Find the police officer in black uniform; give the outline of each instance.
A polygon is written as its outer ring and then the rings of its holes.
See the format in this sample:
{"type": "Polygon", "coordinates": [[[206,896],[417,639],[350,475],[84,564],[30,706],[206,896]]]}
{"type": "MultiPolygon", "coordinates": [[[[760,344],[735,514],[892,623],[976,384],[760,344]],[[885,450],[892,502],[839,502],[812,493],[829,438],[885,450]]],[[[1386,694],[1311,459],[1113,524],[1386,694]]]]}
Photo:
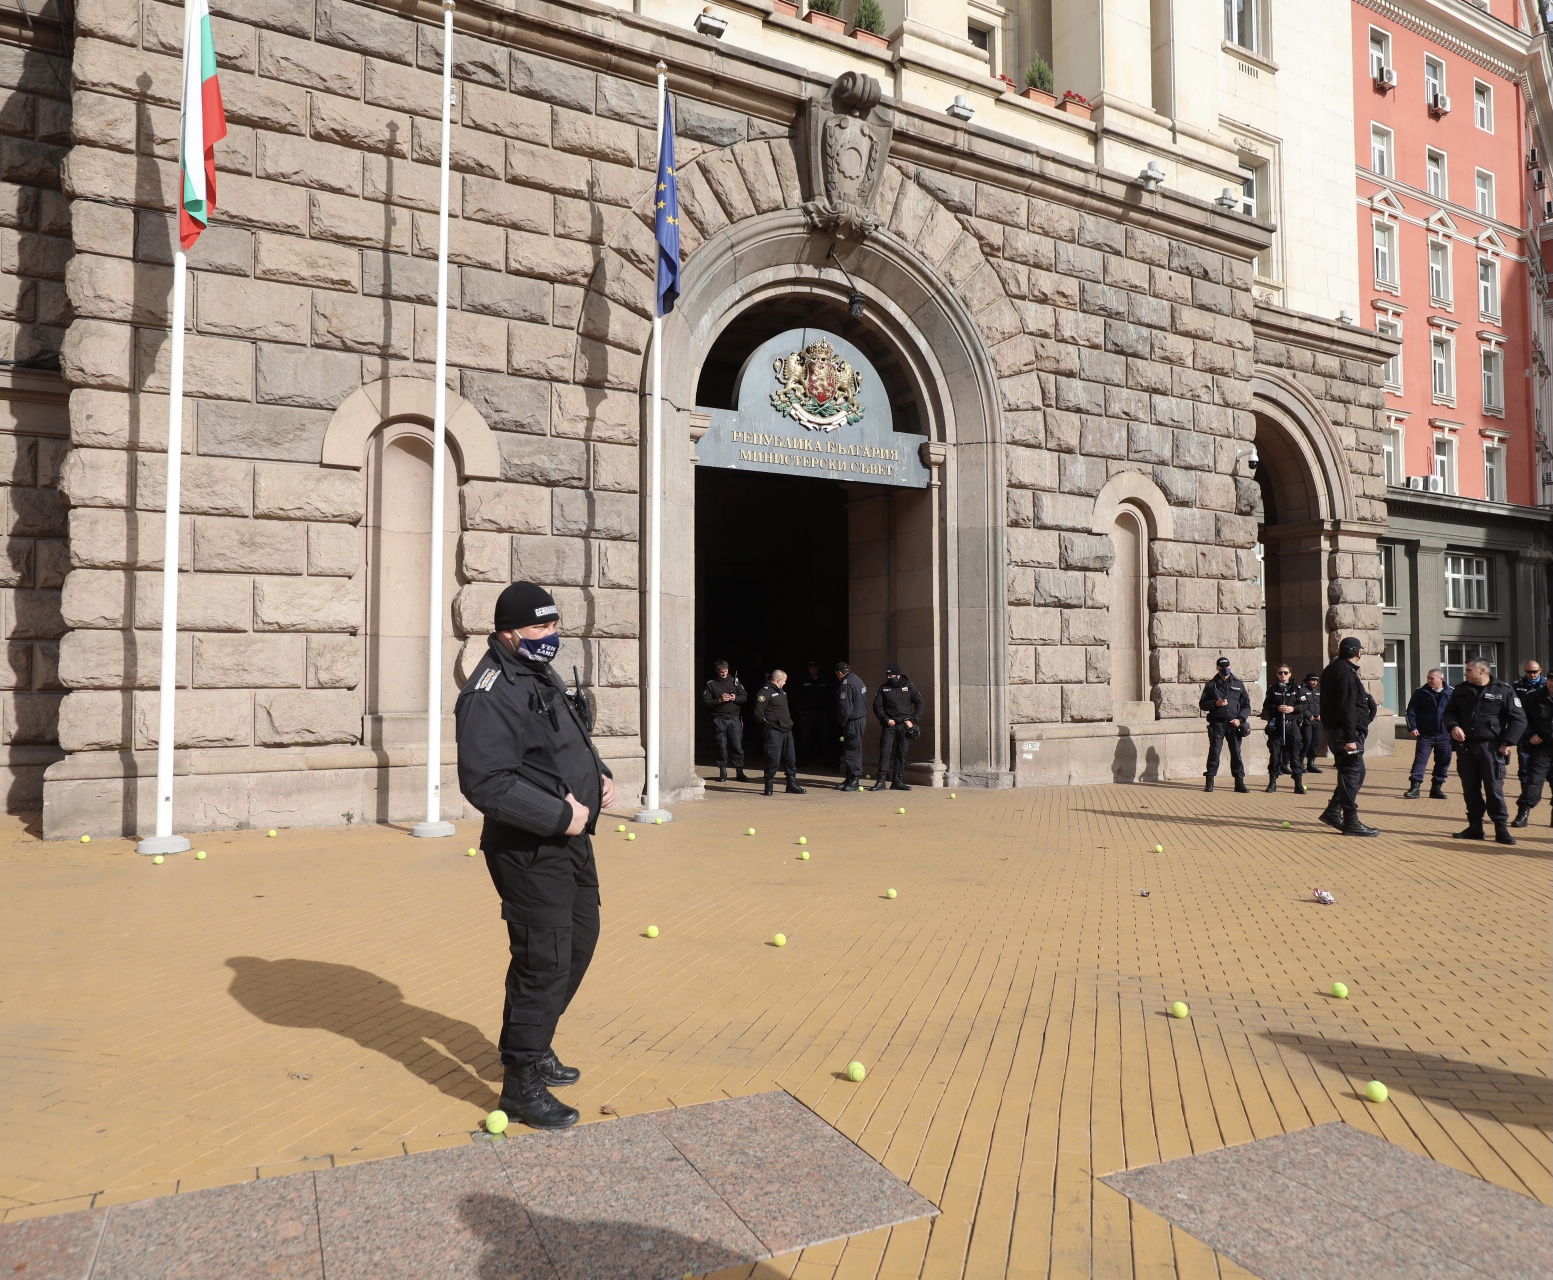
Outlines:
{"type": "MultiPolygon", "coordinates": [[[[1528,825],[1530,813],[1541,800],[1543,788],[1553,764],[1553,693],[1545,677],[1531,683],[1529,690],[1519,693],[1527,719],[1527,728],[1518,745],[1526,763],[1515,820],[1510,823],[1512,827],[1523,828],[1528,825]]],[[[1540,677],[1541,666],[1530,661],[1525,665],[1528,676],[1535,664],[1540,677]]]]}
{"type": "Polygon", "coordinates": [[[800,763],[809,767],[823,767],[836,757],[830,749],[836,738],[832,731],[834,698],[833,681],[826,678],[818,661],[810,660],[806,665],[806,673],[791,697],[794,706],[796,725],[795,732],[800,763]]]}
{"type": "Polygon", "coordinates": [[[1363,685],[1358,669],[1363,653],[1362,641],[1350,635],[1340,642],[1338,654],[1320,676],[1320,703],[1322,727],[1333,757],[1337,780],[1333,795],[1319,819],[1349,836],[1377,836],[1380,831],[1361,822],[1358,813],[1358,799],[1366,774],[1364,748],[1369,726],[1375,714],[1375,702],[1363,685]]]}
{"type": "Polygon", "coordinates": [[[910,742],[920,734],[923,699],[915,684],[904,676],[897,665],[887,667],[884,682],[876,693],[872,709],[881,726],[879,773],[872,791],[884,790],[888,786],[893,790],[910,791],[910,787],[905,781],[905,770],[910,742]]]}
{"type": "Polygon", "coordinates": [[[536,1128],[564,1128],[577,1122],[580,1113],[551,1095],[550,1088],[576,1083],[581,1072],[560,1062],[551,1043],[557,1026],[587,971],[599,934],[599,883],[590,838],[602,809],[614,802],[613,779],[591,743],[583,710],[551,668],[559,646],[559,611],[551,594],[533,583],[521,582],[507,586],[498,599],[489,649],[464,686],[455,706],[460,791],[485,816],[481,844],[509,932],[510,956],[499,1050],[506,1075],[499,1106],[510,1116],[536,1128]]]}
{"type": "Polygon", "coordinates": [[[1293,776],[1295,794],[1305,795],[1303,751],[1305,717],[1309,695],[1304,686],[1292,682],[1292,670],[1285,665],[1277,669],[1275,682],[1271,685],[1265,697],[1261,715],[1267,722],[1266,730],[1269,753],[1269,781],[1266,791],[1276,792],[1278,778],[1286,772],[1293,776]]]}
{"type": "MultiPolygon", "coordinates": [[[[1535,659],[1528,659],[1523,665],[1522,676],[1515,681],[1512,687],[1522,702],[1523,709],[1529,709],[1529,700],[1536,695],[1539,689],[1546,688],[1547,679],[1539,661],[1535,659]]],[[[1524,789],[1529,763],[1530,752],[1528,744],[1524,737],[1517,747],[1518,765],[1517,775],[1524,789]]]]}
{"type": "Polygon", "coordinates": [[[784,771],[787,779],[785,791],[789,794],[805,794],[807,790],[798,784],[796,773],[796,750],[793,732],[794,723],[785,687],[788,675],[778,668],[772,672],[767,683],[757,692],[753,714],[764,733],[765,758],[764,795],[771,796],[774,792],[774,781],[778,770],[784,771]]]}
{"type": "Polygon", "coordinates": [[[1509,832],[1509,815],[1502,791],[1508,759],[1525,730],[1528,719],[1517,694],[1507,682],[1494,678],[1485,659],[1469,659],[1462,683],[1456,686],[1441,718],[1456,745],[1457,764],[1467,803],[1468,825],[1454,838],[1484,840],[1483,818],[1486,812],[1494,823],[1497,843],[1513,845],[1516,839],[1509,832]]]}
{"type": "Polygon", "coordinates": [[[1217,673],[1205,686],[1199,702],[1200,709],[1207,713],[1209,747],[1205,772],[1205,792],[1212,792],[1220,761],[1222,747],[1228,742],[1232,773],[1236,792],[1247,792],[1240,743],[1251,713],[1249,694],[1243,682],[1232,673],[1230,659],[1221,656],[1216,663],[1217,673]]]}
{"type": "Polygon", "coordinates": [[[838,790],[861,792],[862,771],[862,742],[868,707],[866,686],[845,661],[838,661],[835,666],[837,685],[835,707],[836,723],[841,727],[843,778],[838,790]]]}
{"type": "Polygon", "coordinates": [[[1311,672],[1305,677],[1304,684],[1308,696],[1303,729],[1303,750],[1306,774],[1316,774],[1324,771],[1314,763],[1320,746],[1321,719],[1320,696],[1320,673],[1311,672]]]}
{"type": "Polygon", "coordinates": [[[732,762],[739,782],[749,781],[744,772],[743,739],[743,708],[747,700],[747,692],[737,676],[731,674],[727,660],[719,659],[714,664],[714,676],[706,682],[701,697],[702,704],[710,711],[717,752],[718,782],[727,781],[727,767],[732,762]]]}

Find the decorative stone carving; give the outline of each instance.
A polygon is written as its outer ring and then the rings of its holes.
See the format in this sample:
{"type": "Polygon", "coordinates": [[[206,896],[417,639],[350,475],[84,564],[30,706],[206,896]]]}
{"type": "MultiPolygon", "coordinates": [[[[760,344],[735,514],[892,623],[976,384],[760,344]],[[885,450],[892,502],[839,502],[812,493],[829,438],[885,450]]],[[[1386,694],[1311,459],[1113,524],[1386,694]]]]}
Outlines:
{"type": "Polygon", "coordinates": [[[882,91],[878,80],[856,71],[841,74],[824,97],[807,103],[802,133],[809,198],[802,208],[812,229],[859,240],[878,227],[880,219],[871,210],[893,133],[893,112],[879,107],[882,91]]]}

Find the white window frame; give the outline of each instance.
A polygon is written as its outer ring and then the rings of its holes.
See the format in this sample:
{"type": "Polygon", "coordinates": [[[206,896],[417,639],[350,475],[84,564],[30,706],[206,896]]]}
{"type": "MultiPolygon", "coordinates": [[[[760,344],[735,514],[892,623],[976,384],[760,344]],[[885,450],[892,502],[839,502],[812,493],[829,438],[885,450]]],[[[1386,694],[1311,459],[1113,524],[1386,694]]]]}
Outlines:
{"type": "Polygon", "coordinates": [[[1438,148],[1428,147],[1426,151],[1426,190],[1431,195],[1442,200],[1448,200],[1449,195],[1447,154],[1438,148]],[[1432,185],[1432,179],[1437,171],[1438,183],[1432,185]]]}
{"type": "Polygon", "coordinates": [[[1369,40],[1368,44],[1371,81],[1380,79],[1380,72],[1392,67],[1392,45],[1390,33],[1371,25],[1369,29],[1369,40]]]}
{"type": "Polygon", "coordinates": [[[1507,478],[1505,469],[1507,457],[1507,452],[1504,441],[1496,437],[1485,440],[1483,448],[1484,458],[1484,484],[1485,500],[1492,502],[1503,503],[1507,501],[1507,478]]]}
{"type": "Polygon", "coordinates": [[[1485,345],[1481,351],[1482,409],[1485,415],[1504,416],[1505,410],[1504,357],[1503,352],[1497,345],[1485,345]]]}
{"type": "Polygon", "coordinates": [[[1226,43],[1259,54],[1263,53],[1264,31],[1263,15],[1261,11],[1263,0],[1224,0],[1223,17],[1223,38],[1226,43]],[[1249,27],[1249,43],[1240,37],[1245,33],[1237,29],[1237,7],[1249,27]]]}
{"type": "Polygon", "coordinates": [[[1433,402],[1454,405],[1455,400],[1454,379],[1454,339],[1447,333],[1432,333],[1430,341],[1431,363],[1431,389],[1433,402]]]}
{"type": "MultiPolygon", "coordinates": [[[[1386,390],[1399,394],[1403,391],[1402,351],[1399,347],[1398,352],[1383,365],[1383,384],[1386,390]]],[[[1381,315],[1375,322],[1375,331],[1383,336],[1395,338],[1401,341],[1403,334],[1401,318],[1391,315],[1381,315]]]]}
{"type": "Polygon", "coordinates": [[[1453,495],[1457,494],[1457,452],[1455,439],[1447,434],[1441,433],[1435,435],[1432,447],[1432,473],[1442,481],[1445,493],[1453,495]]]}
{"type": "Polygon", "coordinates": [[[1453,300],[1453,281],[1451,244],[1447,240],[1431,237],[1428,244],[1429,282],[1431,303],[1447,309],[1451,308],[1453,300]]]}
{"type": "Polygon", "coordinates": [[[1494,132],[1493,111],[1493,88],[1481,80],[1474,80],[1473,96],[1474,100],[1474,123],[1476,127],[1490,133],[1494,132]]]}
{"type": "Polygon", "coordinates": [[[1377,544],[1381,565],[1380,590],[1380,604],[1382,608],[1396,608],[1396,544],[1381,542],[1377,544]]]}
{"type": "Polygon", "coordinates": [[[1390,179],[1395,179],[1395,133],[1388,127],[1372,122],[1371,131],[1371,171],[1378,176],[1390,179]]]}
{"type": "Polygon", "coordinates": [[[1475,207],[1478,215],[1488,218],[1496,218],[1495,176],[1492,172],[1480,168],[1475,171],[1475,207]]]}
{"type": "Polygon", "coordinates": [[[1500,265],[1492,255],[1481,255],[1478,259],[1478,289],[1480,313],[1480,318],[1497,322],[1501,314],[1500,265]]]}
{"type": "Polygon", "coordinates": [[[1443,557],[1446,609],[1454,612],[1475,613],[1489,613],[1491,608],[1489,561],[1487,557],[1463,553],[1446,552],[1443,557]]]}
{"type": "Polygon", "coordinates": [[[1496,642],[1446,641],[1441,643],[1441,658],[1440,665],[1446,676],[1446,683],[1454,686],[1463,683],[1465,662],[1475,659],[1485,660],[1489,663],[1491,675],[1497,677],[1499,664],[1498,659],[1499,646],[1496,642]]]}
{"type": "Polygon", "coordinates": [[[1397,259],[1397,225],[1385,219],[1378,219],[1373,222],[1374,240],[1373,264],[1376,287],[1385,286],[1395,293],[1399,286],[1399,275],[1397,259]]]}
{"type": "Polygon", "coordinates": [[[1382,436],[1383,474],[1387,486],[1401,488],[1406,486],[1405,433],[1405,427],[1401,422],[1393,420],[1387,424],[1382,436]]]}
{"type": "Polygon", "coordinates": [[[1432,106],[1434,95],[1447,96],[1446,79],[1446,69],[1443,61],[1427,54],[1424,60],[1424,89],[1426,105],[1432,106]],[[1431,84],[1431,72],[1435,73],[1431,84]]]}

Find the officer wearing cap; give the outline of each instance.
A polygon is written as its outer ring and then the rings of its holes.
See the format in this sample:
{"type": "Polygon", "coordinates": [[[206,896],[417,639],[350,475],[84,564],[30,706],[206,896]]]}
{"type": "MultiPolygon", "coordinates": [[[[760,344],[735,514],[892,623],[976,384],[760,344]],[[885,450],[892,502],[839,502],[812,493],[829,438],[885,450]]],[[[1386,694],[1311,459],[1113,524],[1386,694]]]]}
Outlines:
{"type": "Polygon", "coordinates": [[[590,838],[602,809],[614,802],[613,779],[592,745],[580,708],[551,667],[560,646],[558,608],[551,594],[531,582],[507,586],[498,599],[488,650],[464,686],[455,706],[460,791],[485,816],[481,844],[509,932],[510,953],[500,1050],[505,1076],[499,1109],[535,1128],[564,1128],[577,1122],[580,1113],[554,1097],[549,1088],[576,1083],[581,1072],[560,1062],[551,1044],[557,1025],[587,972],[599,935],[599,883],[590,838]]]}
{"type": "Polygon", "coordinates": [[[837,682],[835,709],[837,723],[841,730],[843,778],[837,789],[844,791],[861,791],[862,769],[862,740],[868,709],[866,684],[852,671],[847,661],[837,661],[834,669],[837,682]]]}
{"type": "Polygon", "coordinates": [[[1378,836],[1378,830],[1363,823],[1358,816],[1358,797],[1366,775],[1364,748],[1368,729],[1375,713],[1375,703],[1364,686],[1358,671],[1363,652],[1362,641],[1350,635],[1340,642],[1338,655],[1324,670],[1320,678],[1320,705],[1322,726],[1333,757],[1337,782],[1332,798],[1318,819],[1347,835],[1358,836],[1378,836]]]}
{"type": "Polygon", "coordinates": [[[1200,709],[1207,713],[1209,748],[1205,771],[1205,792],[1212,792],[1219,767],[1222,747],[1228,742],[1232,774],[1236,792],[1248,792],[1241,750],[1241,741],[1251,713],[1251,703],[1244,683],[1232,673],[1230,658],[1221,656],[1216,661],[1217,673],[1206,684],[1199,703],[1200,709]]]}
{"type": "Polygon", "coordinates": [[[1463,681],[1454,689],[1441,718],[1456,747],[1457,766],[1466,798],[1468,826],[1453,836],[1459,839],[1484,840],[1484,813],[1494,822],[1497,843],[1512,845],[1516,842],[1508,830],[1509,815],[1502,791],[1508,759],[1525,730],[1528,719],[1516,691],[1506,682],[1493,677],[1488,662],[1478,657],[1466,662],[1463,681]]]}
{"type": "Polygon", "coordinates": [[[924,704],[921,694],[913,683],[903,675],[899,667],[892,665],[887,668],[885,678],[874,699],[873,711],[881,726],[879,771],[873,790],[895,789],[904,791],[912,789],[905,781],[905,770],[910,741],[920,735],[921,716],[924,704]]]}

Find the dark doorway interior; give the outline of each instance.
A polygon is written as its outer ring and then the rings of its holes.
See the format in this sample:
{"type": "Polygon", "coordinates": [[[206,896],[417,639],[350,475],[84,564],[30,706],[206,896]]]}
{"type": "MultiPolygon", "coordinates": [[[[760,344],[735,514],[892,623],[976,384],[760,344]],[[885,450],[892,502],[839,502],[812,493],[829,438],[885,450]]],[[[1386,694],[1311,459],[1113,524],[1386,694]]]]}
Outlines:
{"type": "MultiPolygon", "coordinates": [[[[846,492],[841,482],[705,468],[696,473],[696,558],[695,623],[698,764],[715,761],[708,718],[698,699],[714,660],[726,657],[752,696],[774,667],[787,670],[795,715],[802,711],[800,691],[811,658],[820,662],[822,675],[832,683],[831,666],[848,651],[848,525],[846,492]]],[[[810,766],[830,766],[829,754],[818,747],[836,735],[827,733],[799,734],[800,752],[810,766]]],[[[748,767],[760,768],[760,737],[746,714],[745,746],[748,767]]]]}

